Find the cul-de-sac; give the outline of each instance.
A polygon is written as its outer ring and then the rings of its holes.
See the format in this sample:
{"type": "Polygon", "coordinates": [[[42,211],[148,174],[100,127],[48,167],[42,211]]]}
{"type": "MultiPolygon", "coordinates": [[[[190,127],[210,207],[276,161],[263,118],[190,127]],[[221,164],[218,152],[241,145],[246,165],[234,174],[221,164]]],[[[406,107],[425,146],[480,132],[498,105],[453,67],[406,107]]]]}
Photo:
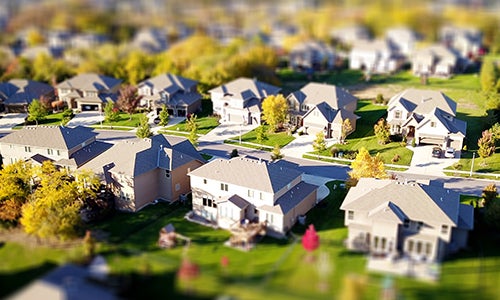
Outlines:
{"type": "Polygon", "coordinates": [[[200,0],[44,0],[0,1],[0,298],[16,300],[47,299],[374,299],[500,299],[500,179],[500,9],[500,1],[454,0],[366,1],[286,0],[282,1],[200,0]]]}

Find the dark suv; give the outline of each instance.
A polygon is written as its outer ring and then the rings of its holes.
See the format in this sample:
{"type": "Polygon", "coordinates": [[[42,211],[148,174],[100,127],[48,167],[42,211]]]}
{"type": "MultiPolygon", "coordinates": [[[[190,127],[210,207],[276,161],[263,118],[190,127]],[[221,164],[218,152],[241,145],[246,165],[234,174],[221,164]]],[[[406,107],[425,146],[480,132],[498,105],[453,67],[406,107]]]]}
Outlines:
{"type": "Polygon", "coordinates": [[[442,153],[442,152],[441,148],[437,147],[434,147],[432,150],[432,157],[439,158],[441,157],[442,153]]]}

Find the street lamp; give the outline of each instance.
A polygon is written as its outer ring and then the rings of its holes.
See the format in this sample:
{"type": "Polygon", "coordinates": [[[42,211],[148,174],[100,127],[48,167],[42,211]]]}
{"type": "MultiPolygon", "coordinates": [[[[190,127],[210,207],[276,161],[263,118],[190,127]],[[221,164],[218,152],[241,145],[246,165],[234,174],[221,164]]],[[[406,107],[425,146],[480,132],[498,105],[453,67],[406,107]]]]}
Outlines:
{"type": "Polygon", "coordinates": [[[474,163],[475,156],[475,152],[473,152],[473,156],[471,166],[469,177],[473,176],[472,175],[474,163]]]}

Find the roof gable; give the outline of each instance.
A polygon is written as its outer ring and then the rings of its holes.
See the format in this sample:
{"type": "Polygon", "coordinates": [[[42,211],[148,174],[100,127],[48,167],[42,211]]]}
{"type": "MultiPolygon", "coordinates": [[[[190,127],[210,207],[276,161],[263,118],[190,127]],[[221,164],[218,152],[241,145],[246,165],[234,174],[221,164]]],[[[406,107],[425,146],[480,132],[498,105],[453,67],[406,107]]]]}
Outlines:
{"type": "Polygon", "coordinates": [[[274,95],[278,94],[281,90],[281,88],[259,81],[254,79],[244,78],[239,78],[230,82],[210,90],[208,91],[211,93],[221,93],[225,95],[238,95],[235,97],[241,97],[241,99],[245,99],[245,97],[248,97],[249,93],[252,93],[255,98],[263,99],[270,95],[274,95]]]}
{"type": "Polygon", "coordinates": [[[399,103],[405,107],[409,112],[413,112],[422,115],[430,114],[436,107],[440,109],[444,112],[454,116],[456,115],[456,110],[457,106],[456,102],[441,92],[432,90],[424,90],[411,88],[393,96],[388,103],[388,107],[391,107],[399,103]]]}
{"type": "Polygon", "coordinates": [[[86,91],[95,91],[99,92],[112,89],[118,85],[122,82],[122,80],[110,77],[93,73],[87,73],[83,74],[80,74],[64,81],[58,84],[56,88],[67,89],[76,89],[86,91]]]}

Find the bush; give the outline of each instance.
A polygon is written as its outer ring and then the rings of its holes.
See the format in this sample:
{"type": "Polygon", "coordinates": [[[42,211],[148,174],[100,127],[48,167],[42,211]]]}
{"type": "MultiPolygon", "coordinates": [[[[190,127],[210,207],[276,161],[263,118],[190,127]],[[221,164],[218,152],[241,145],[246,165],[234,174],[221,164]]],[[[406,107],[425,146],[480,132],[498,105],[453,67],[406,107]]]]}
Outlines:
{"type": "Polygon", "coordinates": [[[457,162],[458,163],[454,163],[452,166],[453,169],[456,170],[460,170],[464,167],[463,166],[461,163],[457,162]]]}
{"type": "Polygon", "coordinates": [[[384,99],[383,95],[379,93],[380,94],[377,94],[375,101],[376,104],[382,104],[384,103],[384,99]]]}
{"type": "Polygon", "coordinates": [[[400,160],[400,156],[399,154],[395,154],[392,159],[392,161],[391,159],[392,163],[395,163],[399,161],[400,160]]]}
{"type": "Polygon", "coordinates": [[[412,147],[416,147],[416,142],[414,137],[412,140],[411,146],[412,144],[412,147]]]}
{"type": "Polygon", "coordinates": [[[343,158],[352,160],[355,159],[358,153],[358,151],[345,151],[343,154],[343,158]]]}
{"type": "Polygon", "coordinates": [[[333,146],[332,148],[331,146],[330,152],[332,156],[332,157],[336,157],[338,156],[338,152],[340,151],[337,147],[333,146]]]}

